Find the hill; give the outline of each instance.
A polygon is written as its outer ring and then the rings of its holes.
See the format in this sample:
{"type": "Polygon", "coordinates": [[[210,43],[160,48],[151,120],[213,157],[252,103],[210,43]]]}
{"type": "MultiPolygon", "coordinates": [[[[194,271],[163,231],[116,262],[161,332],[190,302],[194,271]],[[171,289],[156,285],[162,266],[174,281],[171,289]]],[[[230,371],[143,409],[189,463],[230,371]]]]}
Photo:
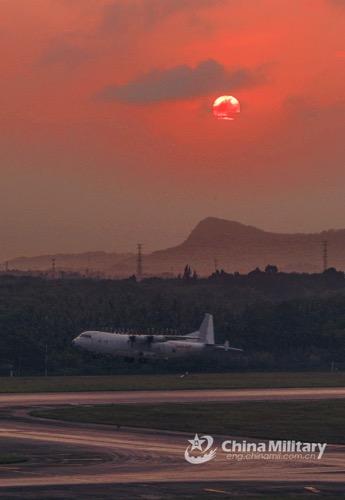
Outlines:
{"type": "Polygon", "coordinates": [[[327,239],[329,251],[329,264],[339,269],[345,269],[345,230],[330,230],[317,233],[293,233],[289,234],[269,232],[237,222],[210,217],[203,220],[195,227],[187,238],[182,244],[168,249],[155,252],[145,258],[145,271],[154,274],[172,270],[175,274],[181,271],[185,264],[189,264],[201,274],[208,274],[214,271],[216,262],[218,267],[230,272],[247,272],[257,267],[263,268],[268,264],[275,264],[283,271],[314,272],[322,271],[322,242],[327,239]]]}
{"type": "MultiPolygon", "coordinates": [[[[163,250],[153,252],[144,256],[144,271],[146,275],[178,275],[187,263],[201,275],[207,275],[215,271],[215,266],[228,272],[248,272],[257,267],[263,268],[268,264],[277,265],[281,271],[318,272],[322,270],[322,242],[327,240],[329,251],[329,265],[341,270],[345,270],[345,230],[329,230],[318,233],[278,233],[270,232],[236,222],[212,217],[208,217],[197,224],[186,239],[179,245],[163,250]]],[[[18,258],[8,262],[9,269],[28,270],[47,270],[51,268],[51,260],[55,257],[57,270],[85,272],[87,268],[93,272],[99,272],[114,276],[128,276],[136,273],[136,256],[132,254],[123,254],[100,252],[89,252],[78,254],[61,254],[18,258]]]]}
{"type": "Polygon", "coordinates": [[[57,271],[62,270],[66,272],[93,273],[101,272],[102,273],[107,271],[123,260],[128,258],[131,254],[110,253],[99,251],[94,252],[88,252],[72,254],[53,254],[30,257],[21,257],[13,259],[7,262],[8,269],[23,271],[50,271],[52,267],[52,261],[54,258],[57,271]]]}

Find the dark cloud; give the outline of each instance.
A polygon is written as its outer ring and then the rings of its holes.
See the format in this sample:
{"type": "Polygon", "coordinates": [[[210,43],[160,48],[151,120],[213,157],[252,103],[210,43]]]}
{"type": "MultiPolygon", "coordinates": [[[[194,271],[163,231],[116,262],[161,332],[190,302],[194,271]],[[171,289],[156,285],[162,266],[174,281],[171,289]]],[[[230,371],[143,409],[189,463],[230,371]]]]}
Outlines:
{"type": "Polygon", "coordinates": [[[194,13],[199,10],[205,8],[212,7],[227,3],[230,0],[118,0],[105,6],[103,15],[101,28],[106,30],[113,31],[123,28],[129,29],[133,21],[137,27],[137,24],[145,28],[151,28],[156,24],[168,17],[176,13],[183,11],[188,11],[194,13]]]}
{"type": "Polygon", "coordinates": [[[284,102],[284,108],[290,117],[298,117],[299,120],[304,119],[313,121],[317,120],[321,120],[328,123],[336,123],[338,119],[344,120],[345,116],[345,100],[339,100],[326,105],[324,104],[320,105],[319,103],[312,101],[304,96],[289,96],[284,102]]]}
{"type": "Polygon", "coordinates": [[[336,7],[344,7],[345,9],[345,0],[327,0],[328,3],[336,7]]]}
{"type": "Polygon", "coordinates": [[[65,39],[53,39],[50,43],[40,58],[39,63],[43,65],[47,65],[62,64],[71,67],[76,66],[90,58],[90,53],[85,49],[65,39]]]}
{"type": "Polygon", "coordinates": [[[207,94],[218,91],[227,93],[239,88],[260,84],[265,80],[265,71],[263,67],[255,70],[240,68],[228,71],[219,62],[210,59],[200,62],[195,68],[185,65],[181,65],[165,70],[159,69],[151,71],[123,85],[112,85],[104,88],[98,95],[99,98],[110,101],[115,100],[132,103],[143,104],[164,101],[183,99],[207,94]]]}

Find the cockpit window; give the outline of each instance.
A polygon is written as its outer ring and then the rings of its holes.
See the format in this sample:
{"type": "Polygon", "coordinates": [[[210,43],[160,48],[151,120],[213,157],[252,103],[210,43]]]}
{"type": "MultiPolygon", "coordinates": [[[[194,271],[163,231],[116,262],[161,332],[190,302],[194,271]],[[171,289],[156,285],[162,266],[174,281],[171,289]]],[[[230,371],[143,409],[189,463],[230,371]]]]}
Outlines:
{"type": "Polygon", "coordinates": [[[82,333],[80,336],[80,337],[91,338],[93,337],[91,335],[86,333],[82,333]]]}

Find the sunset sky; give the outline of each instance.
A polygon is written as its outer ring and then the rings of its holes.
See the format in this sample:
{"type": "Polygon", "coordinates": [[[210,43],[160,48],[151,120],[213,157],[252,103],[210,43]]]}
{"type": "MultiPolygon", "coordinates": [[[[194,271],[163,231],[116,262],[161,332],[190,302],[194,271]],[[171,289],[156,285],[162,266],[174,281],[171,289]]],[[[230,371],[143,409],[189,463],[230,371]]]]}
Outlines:
{"type": "Polygon", "coordinates": [[[89,250],[134,251],[136,242],[141,241],[147,251],[180,243],[199,220],[207,216],[216,216],[276,231],[317,231],[330,228],[345,228],[345,0],[0,0],[1,81],[0,143],[1,147],[1,235],[0,258],[59,252],[76,252],[89,250]],[[241,114],[233,121],[217,121],[212,114],[212,101],[221,94],[235,95],[241,103],[241,114]]]}

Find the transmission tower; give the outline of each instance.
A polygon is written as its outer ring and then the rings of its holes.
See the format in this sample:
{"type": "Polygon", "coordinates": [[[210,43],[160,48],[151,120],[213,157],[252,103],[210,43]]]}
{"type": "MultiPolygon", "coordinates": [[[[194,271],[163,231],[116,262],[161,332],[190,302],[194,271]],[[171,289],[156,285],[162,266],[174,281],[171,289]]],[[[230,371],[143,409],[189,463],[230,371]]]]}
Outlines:
{"type": "Polygon", "coordinates": [[[326,240],[325,239],[322,243],[322,248],[323,266],[323,271],[326,271],[328,268],[328,241],[326,240]]]}
{"type": "Polygon", "coordinates": [[[51,273],[52,279],[55,279],[56,277],[56,259],[54,258],[52,258],[51,262],[52,266],[51,269],[51,273]]]}
{"type": "Polygon", "coordinates": [[[142,258],[142,245],[143,244],[139,243],[137,245],[137,278],[139,279],[141,278],[143,273],[142,258]]]}
{"type": "Polygon", "coordinates": [[[216,273],[218,270],[218,259],[216,258],[214,258],[214,267],[216,273]]]}

